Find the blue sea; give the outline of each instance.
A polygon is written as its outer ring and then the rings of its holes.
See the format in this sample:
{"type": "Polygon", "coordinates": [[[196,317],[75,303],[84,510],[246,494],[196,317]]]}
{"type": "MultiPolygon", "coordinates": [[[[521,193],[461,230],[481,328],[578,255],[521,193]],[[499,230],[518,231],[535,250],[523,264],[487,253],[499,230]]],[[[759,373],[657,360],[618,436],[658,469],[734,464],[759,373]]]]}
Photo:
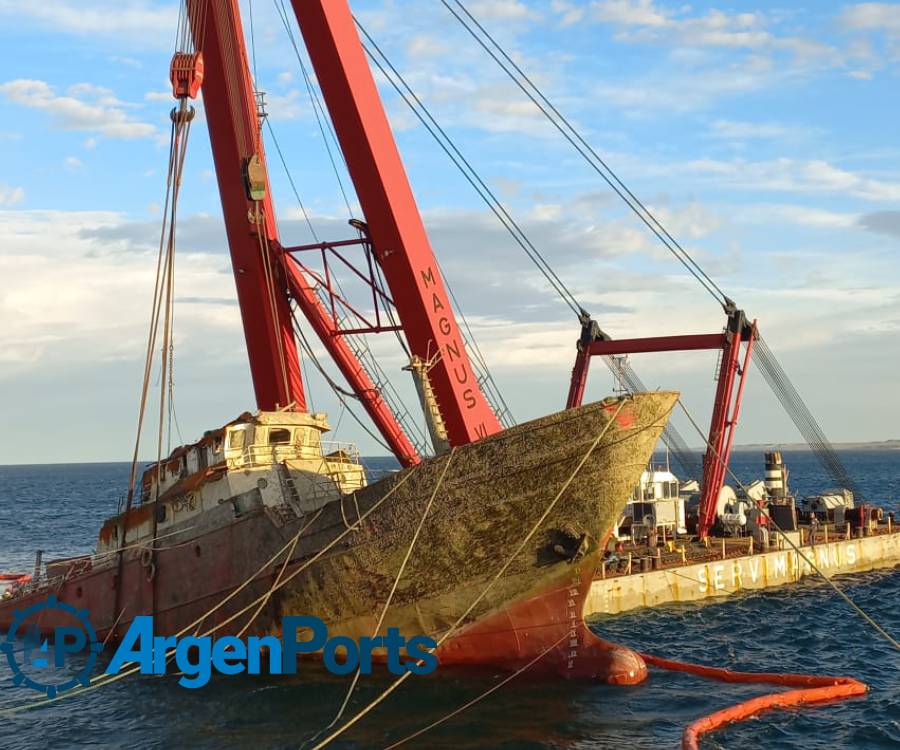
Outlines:
{"type": "MultiPolygon", "coordinates": [[[[665,657],[739,669],[852,675],[868,683],[872,692],[865,698],[798,711],[776,712],[722,730],[704,741],[703,748],[798,750],[845,748],[900,748],[900,654],[877,636],[825,583],[809,579],[803,584],[770,592],[748,593],[714,604],[669,606],[596,621],[592,626],[605,637],[665,657]]],[[[331,720],[345,693],[347,682],[311,665],[292,677],[218,677],[201,690],[179,688],[174,677],[133,677],[28,713],[4,717],[1,709],[35,700],[40,694],[12,685],[12,675],[5,662],[0,662],[0,749],[35,750],[42,748],[296,748],[331,720]]],[[[686,675],[654,671],[643,685],[626,688],[530,680],[523,674],[478,705],[403,747],[514,750],[601,749],[656,750],[679,747],[682,728],[695,718],[765,691],[764,687],[721,684],[686,675]]],[[[129,477],[126,463],[38,466],[0,466],[0,570],[31,570],[35,549],[44,549],[45,559],[89,552],[101,521],[114,511],[129,477]]],[[[494,674],[465,674],[438,670],[435,676],[408,681],[331,748],[383,748],[465,703],[500,679],[494,674]]],[[[900,451],[843,451],[846,465],[869,499],[896,510],[900,496],[900,451]]],[[[889,632],[900,638],[900,570],[842,577],[838,583],[889,632]]],[[[785,453],[793,487],[801,493],[822,490],[829,485],[810,453],[785,453]]],[[[732,466],[744,482],[762,476],[762,455],[738,452],[732,466]]],[[[366,704],[387,686],[387,677],[364,678],[347,715],[366,704]]]]}

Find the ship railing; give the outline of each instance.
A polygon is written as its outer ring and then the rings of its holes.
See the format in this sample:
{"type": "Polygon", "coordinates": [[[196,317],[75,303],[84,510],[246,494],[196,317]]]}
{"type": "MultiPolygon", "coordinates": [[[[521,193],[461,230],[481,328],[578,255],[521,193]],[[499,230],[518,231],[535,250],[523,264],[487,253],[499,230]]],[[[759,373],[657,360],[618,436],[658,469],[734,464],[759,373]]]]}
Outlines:
{"type": "Polygon", "coordinates": [[[254,466],[280,463],[286,460],[313,460],[321,458],[323,462],[338,462],[357,465],[361,464],[359,449],[354,443],[333,441],[322,441],[319,446],[299,446],[291,444],[257,444],[246,446],[237,461],[244,466],[254,466]]]}
{"type": "Polygon", "coordinates": [[[323,459],[330,462],[334,462],[338,461],[360,465],[361,463],[359,450],[355,443],[338,441],[322,441],[321,444],[323,459]]]}

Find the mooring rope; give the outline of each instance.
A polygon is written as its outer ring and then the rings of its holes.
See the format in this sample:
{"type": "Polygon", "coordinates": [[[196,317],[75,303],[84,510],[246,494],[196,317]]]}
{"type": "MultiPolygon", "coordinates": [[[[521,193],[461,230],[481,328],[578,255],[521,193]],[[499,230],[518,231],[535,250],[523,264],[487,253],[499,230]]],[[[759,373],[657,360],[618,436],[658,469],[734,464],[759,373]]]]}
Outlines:
{"type": "MultiPolygon", "coordinates": [[[[432,654],[456,631],[471,612],[483,599],[522,551],[533,536],[537,532],[584,465],[596,449],[630,398],[623,398],[615,411],[594,440],[555,496],[516,549],[468,607],[437,641],[435,647],[427,650],[432,654]]],[[[311,750],[321,750],[357,723],[388,697],[414,673],[408,671],[400,676],[366,706],[358,711],[353,717],[323,740],[314,746],[311,750]]],[[[647,429],[652,425],[647,425],[642,429],[647,429]]]]}
{"type": "Polygon", "coordinates": [[[567,632],[527,663],[490,688],[448,714],[420,729],[385,747],[384,750],[392,750],[414,739],[467,710],[492,694],[529,669],[569,637],[569,633],[567,632]]]}
{"type": "MultiPolygon", "coordinates": [[[[365,512],[354,526],[342,532],[285,578],[271,586],[268,591],[228,618],[214,626],[202,635],[210,635],[235,620],[285,585],[339,542],[348,534],[353,531],[373,512],[406,482],[415,472],[416,466],[409,469],[388,491],[365,512]]],[[[103,674],[92,678],[89,686],[80,687],[60,694],[55,697],[7,709],[0,710],[0,716],[13,715],[51,704],[68,697],[73,697],[117,681],[140,670],[139,664],[114,675],[103,674]]],[[[295,542],[291,539],[264,564],[235,589],[209,610],[177,633],[175,637],[180,637],[203,622],[212,614],[237,595],[257,578],[271,565],[295,542]]],[[[295,534],[297,538],[315,521],[322,512],[324,508],[295,534]]],[[[167,653],[167,658],[173,651],[167,653]]]]}
{"type": "MultiPolygon", "coordinates": [[[[423,510],[421,517],[400,566],[392,586],[371,636],[373,639],[378,635],[410,558],[438,493],[455,455],[457,447],[452,447],[433,491],[423,510]]],[[[324,732],[333,727],[343,715],[350,701],[361,675],[361,664],[357,669],[341,705],[332,721],[303,744],[316,740],[324,732]]]]}

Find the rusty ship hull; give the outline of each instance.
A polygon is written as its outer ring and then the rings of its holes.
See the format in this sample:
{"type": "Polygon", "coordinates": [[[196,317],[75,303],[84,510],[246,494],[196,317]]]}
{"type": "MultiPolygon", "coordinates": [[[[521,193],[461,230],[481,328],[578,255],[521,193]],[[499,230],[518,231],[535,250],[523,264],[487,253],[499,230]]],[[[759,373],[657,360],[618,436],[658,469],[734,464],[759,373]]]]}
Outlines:
{"type": "MultiPolygon", "coordinates": [[[[600,551],[648,460],[676,399],[675,393],[655,392],[599,402],[532,421],[397,473],[309,513],[277,518],[260,508],[235,516],[231,505],[222,503],[220,518],[208,517],[204,529],[187,529],[151,546],[137,545],[102,560],[75,562],[61,579],[0,604],[0,630],[10,627],[14,612],[52,595],[88,612],[99,637],[115,643],[136,615],[153,615],[156,634],[278,635],[282,616],[296,614],[321,616],[332,635],[372,636],[417,528],[422,527],[379,631],[396,626],[404,635],[427,634],[442,640],[438,653],[441,665],[486,665],[514,669],[541,655],[537,668],[567,676],[633,683],[642,679],[645,668],[636,655],[596,639],[582,622],[583,608],[600,551]]],[[[44,610],[37,625],[47,633],[57,626],[55,610],[44,610]]],[[[153,513],[153,502],[130,512],[153,513]]]]}

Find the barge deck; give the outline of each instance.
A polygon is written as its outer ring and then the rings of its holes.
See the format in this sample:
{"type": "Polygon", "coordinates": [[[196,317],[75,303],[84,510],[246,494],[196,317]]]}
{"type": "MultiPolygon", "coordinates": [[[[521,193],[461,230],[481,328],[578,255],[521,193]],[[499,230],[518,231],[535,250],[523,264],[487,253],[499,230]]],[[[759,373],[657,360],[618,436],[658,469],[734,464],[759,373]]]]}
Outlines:
{"type": "Polygon", "coordinates": [[[750,538],[711,538],[708,546],[696,542],[674,540],[654,549],[646,546],[627,549],[609,556],[598,570],[585,603],[585,616],[616,615],[639,608],[716,599],[733,595],[743,591],[773,588],[795,583],[807,576],[816,574],[811,562],[828,577],[900,566],[900,530],[889,522],[864,530],[825,526],[813,532],[806,528],[786,533],[797,549],[779,534],[766,549],[755,548],[750,538]]]}

